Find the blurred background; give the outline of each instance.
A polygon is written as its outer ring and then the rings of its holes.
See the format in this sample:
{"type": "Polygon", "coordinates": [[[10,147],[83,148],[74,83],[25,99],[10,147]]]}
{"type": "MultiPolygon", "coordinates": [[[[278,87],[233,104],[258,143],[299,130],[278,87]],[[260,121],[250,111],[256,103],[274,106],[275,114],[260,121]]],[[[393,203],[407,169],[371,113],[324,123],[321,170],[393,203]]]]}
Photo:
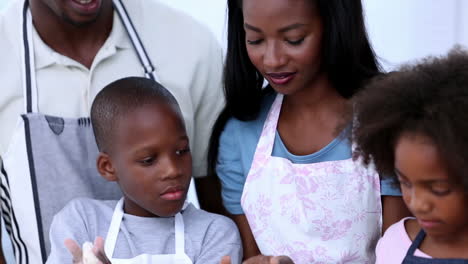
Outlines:
{"type": "MultiPolygon", "coordinates": [[[[457,43],[468,48],[468,0],[394,0],[390,1],[362,0],[364,7],[368,32],[372,44],[385,70],[389,71],[404,63],[410,62],[429,55],[440,55],[445,53],[457,43]]],[[[159,0],[192,16],[211,29],[224,49],[226,46],[225,20],[226,8],[226,0],[159,0]]],[[[4,228],[1,233],[3,237],[3,243],[6,247],[5,252],[7,263],[13,263],[11,244],[6,238],[4,228]]],[[[0,0],[0,12],[4,12],[8,4],[14,1],[24,1],[22,0],[0,0]]]]}

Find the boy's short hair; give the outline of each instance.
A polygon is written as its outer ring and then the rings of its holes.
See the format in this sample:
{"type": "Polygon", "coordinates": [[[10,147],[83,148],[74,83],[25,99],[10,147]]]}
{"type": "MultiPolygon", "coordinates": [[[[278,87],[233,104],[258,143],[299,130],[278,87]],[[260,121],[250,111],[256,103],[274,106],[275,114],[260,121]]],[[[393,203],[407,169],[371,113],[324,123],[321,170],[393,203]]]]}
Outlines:
{"type": "Polygon", "coordinates": [[[149,79],[141,77],[126,77],[113,82],[104,87],[97,95],[94,100],[91,109],[91,120],[97,144],[99,151],[108,151],[110,146],[109,142],[113,132],[117,120],[126,114],[139,108],[144,105],[159,103],[167,103],[174,106],[174,110],[180,114],[179,106],[174,96],[165,88],[159,83],[149,79]]]}
{"type": "Polygon", "coordinates": [[[382,175],[394,175],[394,156],[395,144],[403,132],[420,133],[431,139],[448,168],[450,177],[463,185],[468,193],[468,53],[457,46],[445,57],[430,57],[423,60],[419,64],[403,66],[400,70],[375,78],[355,99],[355,119],[353,131],[353,139],[358,146],[354,154],[363,158],[366,165],[374,161],[377,171],[382,175]]]}

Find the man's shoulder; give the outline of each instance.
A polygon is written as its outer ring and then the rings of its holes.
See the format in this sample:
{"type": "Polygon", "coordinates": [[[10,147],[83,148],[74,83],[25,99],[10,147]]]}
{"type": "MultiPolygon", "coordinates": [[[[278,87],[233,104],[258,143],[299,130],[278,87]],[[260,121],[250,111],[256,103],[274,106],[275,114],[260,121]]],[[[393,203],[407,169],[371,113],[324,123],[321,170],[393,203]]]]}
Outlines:
{"type": "Polygon", "coordinates": [[[177,51],[178,54],[186,52],[192,56],[197,54],[204,56],[213,51],[213,45],[219,45],[214,35],[208,27],[182,11],[169,6],[157,0],[122,0],[128,11],[128,12],[139,33],[150,50],[156,47],[160,49],[177,51]],[[191,52],[196,49],[198,52],[191,52]],[[179,48],[184,46],[184,49],[179,48]]]}
{"type": "MultiPolygon", "coordinates": [[[[138,22],[147,24],[147,28],[151,28],[156,31],[162,27],[172,30],[175,29],[183,29],[185,33],[190,33],[191,30],[195,30],[198,33],[209,33],[208,28],[194,18],[180,10],[174,8],[158,0],[123,0],[124,5],[128,8],[130,13],[134,12],[140,16],[134,18],[131,14],[132,20],[136,19],[138,22]]],[[[174,31],[176,32],[171,32],[175,35],[181,32],[174,31]]]]}

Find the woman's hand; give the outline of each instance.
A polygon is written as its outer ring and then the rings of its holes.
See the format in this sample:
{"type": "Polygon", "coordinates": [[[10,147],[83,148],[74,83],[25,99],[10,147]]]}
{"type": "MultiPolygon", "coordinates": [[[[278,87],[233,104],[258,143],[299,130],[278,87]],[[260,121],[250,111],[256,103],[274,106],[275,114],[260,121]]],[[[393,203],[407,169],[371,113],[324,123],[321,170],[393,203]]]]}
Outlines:
{"type": "MultiPolygon", "coordinates": [[[[274,256],[276,257],[270,256],[259,255],[254,257],[250,258],[243,262],[243,264],[294,264],[294,263],[289,257],[285,256],[274,256]]],[[[221,264],[231,264],[231,260],[229,256],[224,256],[226,257],[223,257],[220,263],[221,264]]]]}
{"type": "Polygon", "coordinates": [[[105,254],[104,249],[104,241],[102,237],[97,237],[94,242],[94,244],[89,243],[89,244],[85,243],[82,250],[75,240],[70,239],[66,239],[64,243],[66,247],[73,257],[73,264],[111,264],[111,263],[105,254]]]}

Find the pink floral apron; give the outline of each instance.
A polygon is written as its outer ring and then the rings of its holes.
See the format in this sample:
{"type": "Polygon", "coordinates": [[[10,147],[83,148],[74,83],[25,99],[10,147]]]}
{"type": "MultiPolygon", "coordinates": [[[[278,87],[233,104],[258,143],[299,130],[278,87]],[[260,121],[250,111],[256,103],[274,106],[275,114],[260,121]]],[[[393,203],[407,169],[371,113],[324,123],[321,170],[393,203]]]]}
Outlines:
{"type": "Polygon", "coordinates": [[[244,187],[241,202],[242,207],[261,253],[265,255],[286,255],[291,257],[296,264],[311,263],[375,263],[374,249],[377,241],[380,236],[382,219],[379,177],[373,168],[367,168],[352,159],[306,164],[294,164],[287,159],[271,156],[283,97],[283,95],[277,95],[266,120],[254,155],[253,162],[244,187]]]}

